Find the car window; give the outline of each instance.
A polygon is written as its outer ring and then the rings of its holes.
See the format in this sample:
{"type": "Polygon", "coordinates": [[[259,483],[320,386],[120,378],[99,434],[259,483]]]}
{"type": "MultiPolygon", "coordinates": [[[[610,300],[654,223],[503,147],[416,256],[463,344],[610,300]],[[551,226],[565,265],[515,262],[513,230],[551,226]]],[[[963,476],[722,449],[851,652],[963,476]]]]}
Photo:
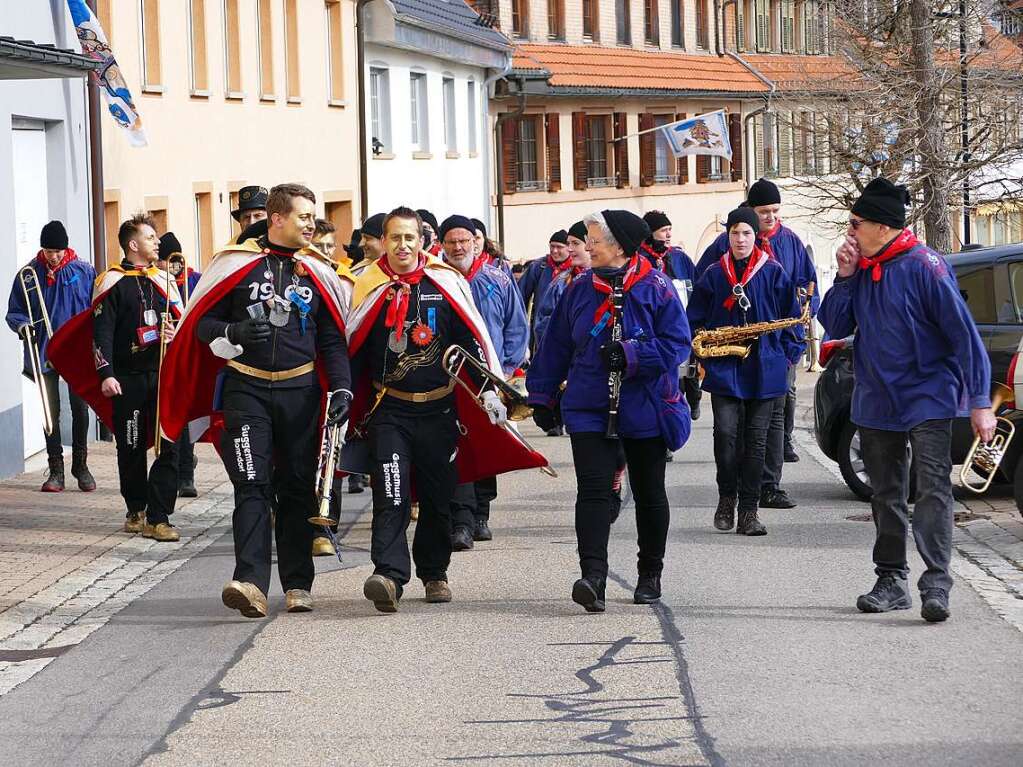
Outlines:
{"type": "MultiPolygon", "coordinates": [[[[1003,302],[1009,305],[996,311],[994,292],[994,271],[992,265],[977,269],[960,271],[957,275],[959,290],[977,324],[997,324],[999,316],[1005,315],[1008,319],[1003,321],[1014,321],[1011,317],[1018,317],[1018,310],[1009,302],[1003,302]]],[[[1023,274],[1019,279],[1023,280],[1023,274]]]]}
{"type": "MultiPolygon", "coordinates": [[[[1007,321],[1017,324],[1023,323],[1023,262],[1008,263],[1009,289],[1009,293],[1011,298],[1009,302],[1012,308],[1013,319],[1007,321]]],[[[1001,318],[1002,313],[1000,310],[999,314],[1001,318]]]]}

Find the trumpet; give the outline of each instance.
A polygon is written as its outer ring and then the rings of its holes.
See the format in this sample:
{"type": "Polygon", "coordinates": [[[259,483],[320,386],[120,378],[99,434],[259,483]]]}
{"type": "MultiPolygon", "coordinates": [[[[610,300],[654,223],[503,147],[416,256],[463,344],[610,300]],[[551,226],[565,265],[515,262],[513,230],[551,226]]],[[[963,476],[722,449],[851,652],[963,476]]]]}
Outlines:
{"type": "MultiPolygon", "coordinates": [[[[982,443],[979,434],[975,439],[960,471],[960,481],[964,488],[978,494],[985,492],[992,482],[1015,432],[1015,426],[1007,417],[997,417],[995,434],[990,442],[982,443]]],[[[1014,401],[1014,391],[1004,384],[994,383],[991,407],[993,412],[997,412],[1002,404],[1014,401]]]]}
{"type": "MultiPolygon", "coordinates": [[[[333,494],[334,473],[339,461],[344,443],[344,435],[347,428],[347,422],[329,426],[325,423],[323,429],[318,463],[316,483],[318,502],[318,514],[307,519],[310,523],[319,527],[330,540],[340,561],[341,557],[339,546],[331,528],[337,521],[330,516],[330,505],[333,494]]],[[[325,412],[329,412],[333,391],[327,395],[325,412]]]]}
{"type": "Polygon", "coordinates": [[[53,432],[54,427],[53,416],[43,377],[42,362],[40,357],[36,326],[41,324],[48,340],[52,338],[53,333],[48,312],[36,272],[30,264],[18,271],[18,278],[24,297],[29,322],[21,328],[21,334],[27,348],[31,375],[37,386],[41,399],[45,434],[49,437],[53,432]],[[34,293],[39,310],[39,317],[35,316],[31,297],[34,293]]]}
{"type": "MultiPolygon", "coordinates": [[[[483,408],[482,394],[492,385],[508,410],[508,420],[517,421],[523,420],[531,415],[532,409],[526,402],[525,396],[516,389],[513,385],[494,373],[480,361],[471,355],[462,346],[450,345],[442,357],[442,366],[454,383],[467,391],[479,407],[483,408]],[[477,389],[469,385],[460,375],[466,363],[483,378],[483,384],[477,389]]],[[[508,432],[525,447],[531,451],[536,452],[527,440],[514,428],[506,426],[508,432]]],[[[557,472],[549,466],[542,466],[541,471],[551,477],[558,477],[557,472]]]]}

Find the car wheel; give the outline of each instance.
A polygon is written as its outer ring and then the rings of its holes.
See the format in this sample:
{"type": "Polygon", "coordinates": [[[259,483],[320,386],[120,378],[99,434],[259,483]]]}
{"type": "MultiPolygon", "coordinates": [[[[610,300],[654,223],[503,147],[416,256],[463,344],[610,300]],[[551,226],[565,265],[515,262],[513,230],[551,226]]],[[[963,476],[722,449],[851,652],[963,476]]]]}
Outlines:
{"type": "Polygon", "coordinates": [[[872,495],[872,491],[862,457],[858,430],[855,424],[848,422],[843,428],[839,437],[837,455],[840,471],[847,485],[860,500],[869,501],[872,495]]]}
{"type": "Polygon", "coordinates": [[[1023,458],[1017,461],[1014,473],[1013,485],[1015,502],[1019,511],[1023,516],[1023,458]]]}

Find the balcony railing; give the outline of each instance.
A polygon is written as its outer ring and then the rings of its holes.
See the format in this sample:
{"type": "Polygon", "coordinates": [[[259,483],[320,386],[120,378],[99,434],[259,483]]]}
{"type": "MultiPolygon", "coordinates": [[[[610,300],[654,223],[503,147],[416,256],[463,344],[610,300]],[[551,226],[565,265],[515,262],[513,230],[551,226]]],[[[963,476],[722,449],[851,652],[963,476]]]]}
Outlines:
{"type": "Polygon", "coordinates": [[[547,191],[549,187],[549,181],[546,179],[539,179],[537,180],[518,180],[516,183],[516,191],[521,192],[547,191]]]}
{"type": "Polygon", "coordinates": [[[654,176],[654,184],[662,184],[675,185],[679,183],[679,174],[659,174],[654,176]]]}
{"type": "Polygon", "coordinates": [[[607,188],[616,187],[618,183],[618,178],[617,174],[612,176],[600,177],[587,177],[587,188],[607,188]]]}

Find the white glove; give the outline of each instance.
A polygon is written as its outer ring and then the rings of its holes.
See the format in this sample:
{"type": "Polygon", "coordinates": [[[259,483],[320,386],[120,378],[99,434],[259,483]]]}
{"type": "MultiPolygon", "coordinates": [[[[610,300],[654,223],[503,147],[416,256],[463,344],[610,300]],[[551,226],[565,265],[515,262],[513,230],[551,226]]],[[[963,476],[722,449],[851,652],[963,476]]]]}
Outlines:
{"type": "Polygon", "coordinates": [[[500,399],[497,393],[491,390],[488,390],[482,393],[482,400],[484,408],[492,424],[497,425],[502,425],[506,423],[507,419],[507,408],[500,399]]]}

